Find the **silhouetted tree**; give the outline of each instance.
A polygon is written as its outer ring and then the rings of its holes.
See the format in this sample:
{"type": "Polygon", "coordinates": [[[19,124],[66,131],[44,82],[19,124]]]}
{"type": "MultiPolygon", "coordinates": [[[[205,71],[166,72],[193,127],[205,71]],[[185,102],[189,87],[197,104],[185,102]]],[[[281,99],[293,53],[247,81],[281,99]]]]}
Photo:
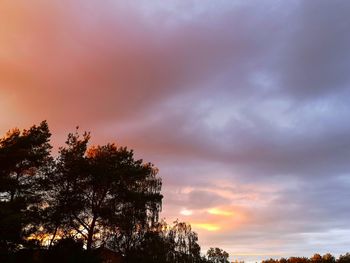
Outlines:
{"type": "Polygon", "coordinates": [[[49,144],[50,134],[47,123],[44,121],[38,126],[33,126],[28,130],[21,131],[18,129],[11,130],[4,137],[0,139],[0,245],[2,249],[14,249],[27,242],[25,238],[34,232],[39,224],[43,193],[40,186],[40,181],[47,168],[51,163],[52,159],[50,155],[51,145],[49,144]]]}
{"type": "Polygon", "coordinates": [[[144,233],[144,234],[139,241],[137,246],[133,247],[133,249],[127,254],[127,258],[128,262],[143,262],[147,263],[156,262],[163,263],[168,262],[169,254],[174,250],[174,246],[172,242],[167,237],[167,225],[163,220],[153,226],[153,228],[144,233]]]}
{"type": "Polygon", "coordinates": [[[184,222],[179,222],[177,219],[173,224],[173,226],[169,229],[168,233],[168,237],[174,246],[174,252],[175,250],[174,256],[175,262],[199,262],[201,258],[200,257],[200,247],[197,242],[198,242],[198,237],[197,233],[193,232],[190,225],[184,222]]]}
{"type": "Polygon", "coordinates": [[[322,256],[323,263],[335,263],[335,261],[336,261],[334,256],[329,253],[326,254],[322,256]]]}
{"type": "Polygon", "coordinates": [[[94,245],[111,244],[111,240],[117,244],[116,248],[126,251],[133,245],[133,237],[140,230],[146,229],[154,224],[158,219],[158,214],[161,208],[161,181],[157,176],[157,170],[151,163],[145,163],[141,160],[134,160],[133,152],[125,147],[118,147],[114,144],[108,144],[104,146],[98,146],[87,149],[87,144],[90,137],[86,132],[81,139],[76,132],[75,134],[69,134],[66,147],[60,149],[60,155],[57,161],[57,166],[52,180],[48,211],[50,222],[47,229],[51,230],[53,239],[58,235],[63,236],[72,236],[83,240],[89,251],[94,245]]]}
{"type": "Polygon", "coordinates": [[[344,263],[345,263],[347,259],[350,259],[350,255],[348,253],[344,256],[340,256],[338,260],[336,260],[334,256],[329,253],[326,254],[322,256],[319,254],[315,254],[311,257],[310,258],[304,257],[291,257],[287,259],[283,258],[279,259],[271,259],[262,261],[262,263],[310,263],[334,263],[339,261],[344,260],[344,263]]]}
{"type": "Polygon", "coordinates": [[[279,258],[279,263],[288,263],[288,260],[285,258],[281,258],[280,260],[279,258]]]}
{"type": "MultiPolygon", "coordinates": [[[[262,263],[277,263],[281,262],[277,259],[275,259],[269,258],[271,259],[263,260],[262,263]]],[[[285,263],[288,261],[283,262],[285,263]]]]}
{"type": "Polygon", "coordinates": [[[229,258],[229,254],[225,251],[219,248],[210,248],[207,252],[207,257],[209,262],[218,263],[229,263],[228,258],[229,258]]]}
{"type": "Polygon", "coordinates": [[[200,255],[200,247],[198,243],[198,238],[197,233],[193,232],[190,225],[176,220],[173,225],[169,225],[164,221],[160,222],[146,232],[143,236],[137,247],[130,253],[128,258],[129,262],[171,262],[194,263],[205,262],[200,255]]]}
{"type": "Polygon", "coordinates": [[[321,255],[316,253],[317,254],[315,254],[310,258],[310,262],[313,263],[322,263],[323,261],[322,257],[321,255]]]}
{"type": "Polygon", "coordinates": [[[55,165],[46,181],[47,204],[44,215],[45,215],[44,227],[43,232],[50,237],[49,246],[50,248],[56,239],[65,238],[87,239],[86,231],[80,227],[81,223],[75,221],[80,220],[76,214],[84,210],[83,188],[85,184],[84,179],[87,173],[87,162],[85,155],[87,148],[87,144],[90,138],[89,133],[84,133],[81,139],[77,132],[74,134],[69,134],[66,143],[66,147],[59,150],[59,156],[55,161],[55,165]]]}
{"type": "Polygon", "coordinates": [[[346,253],[345,255],[340,255],[338,259],[335,261],[338,263],[350,263],[350,253],[346,253]]]}

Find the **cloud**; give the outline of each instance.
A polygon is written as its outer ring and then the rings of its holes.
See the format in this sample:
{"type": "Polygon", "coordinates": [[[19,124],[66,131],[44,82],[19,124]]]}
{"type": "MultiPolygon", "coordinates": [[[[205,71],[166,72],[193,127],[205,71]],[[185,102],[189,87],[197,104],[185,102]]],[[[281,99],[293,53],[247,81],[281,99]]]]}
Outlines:
{"type": "Polygon", "coordinates": [[[219,245],[235,254],[246,255],[246,259],[254,260],[269,255],[311,255],[317,249],[344,253],[350,240],[338,233],[349,233],[348,194],[350,168],[348,160],[350,146],[349,99],[349,34],[350,20],[348,16],[349,3],[345,1],[322,1],[315,2],[292,1],[196,1],[151,2],[141,1],[124,3],[112,1],[36,1],[29,3],[22,1],[4,1],[0,5],[0,109],[3,115],[0,121],[1,133],[15,126],[27,127],[44,119],[48,120],[54,135],[54,145],[61,145],[67,133],[77,125],[92,131],[93,143],[104,143],[115,140],[136,150],[136,155],[155,163],[160,169],[164,184],[164,215],[173,218],[184,216],[179,213],[185,209],[193,212],[184,218],[199,226],[200,239],[204,247],[219,245]],[[207,211],[233,211],[233,217],[212,213],[207,211]],[[210,233],[202,227],[219,226],[210,233]]]}

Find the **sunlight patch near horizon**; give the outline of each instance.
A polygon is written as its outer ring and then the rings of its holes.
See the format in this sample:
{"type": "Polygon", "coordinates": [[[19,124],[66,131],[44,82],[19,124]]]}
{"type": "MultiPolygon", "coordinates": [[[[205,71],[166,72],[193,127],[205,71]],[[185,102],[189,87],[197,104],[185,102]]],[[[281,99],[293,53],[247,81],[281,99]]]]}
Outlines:
{"type": "Polygon", "coordinates": [[[212,208],[207,210],[208,213],[214,215],[227,216],[231,216],[235,213],[233,211],[225,210],[217,208],[212,208]]]}
{"type": "Polygon", "coordinates": [[[217,231],[221,229],[220,226],[216,225],[217,224],[203,223],[193,223],[192,225],[193,227],[205,230],[212,232],[217,231]]]}

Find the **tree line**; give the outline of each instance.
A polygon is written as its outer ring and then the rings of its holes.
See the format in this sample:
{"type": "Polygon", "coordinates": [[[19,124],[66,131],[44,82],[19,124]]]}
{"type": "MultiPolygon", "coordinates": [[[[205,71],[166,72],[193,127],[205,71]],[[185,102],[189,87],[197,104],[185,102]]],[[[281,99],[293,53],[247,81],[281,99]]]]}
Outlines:
{"type": "Polygon", "coordinates": [[[103,262],[101,255],[112,258],[117,262],[228,262],[228,253],[218,248],[211,248],[205,257],[201,255],[197,235],[187,223],[176,221],[171,225],[159,219],[163,197],[161,193],[162,182],[157,169],[153,164],[134,157],[134,153],[126,147],[120,147],[113,143],[89,147],[90,133],[79,133],[78,129],[73,133],[68,134],[65,146],[59,148],[58,156],[52,156],[50,140],[51,135],[47,122],[44,121],[38,125],[34,125],[27,130],[11,129],[0,141],[0,262],[103,262]]]}
{"type": "Polygon", "coordinates": [[[332,254],[328,253],[322,256],[319,254],[315,254],[311,257],[310,258],[304,257],[293,257],[287,258],[273,259],[263,260],[262,263],[350,263],[350,253],[347,253],[343,255],[341,255],[337,258],[335,258],[332,254]]]}

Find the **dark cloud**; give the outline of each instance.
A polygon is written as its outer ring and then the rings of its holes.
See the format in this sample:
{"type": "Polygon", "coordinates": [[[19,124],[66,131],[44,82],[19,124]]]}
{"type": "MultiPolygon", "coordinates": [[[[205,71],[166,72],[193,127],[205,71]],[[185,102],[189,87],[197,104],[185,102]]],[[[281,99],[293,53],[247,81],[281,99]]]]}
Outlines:
{"type": "Polygon", "coordinates": [[[294,24],[290,26],[289,34],[284,47],[285,56],[280,56],[275,66],[281,70],[277,70],[282,90],[286,90],[290,93],[297,96],[297,99],[313,99],[323,95],[334,95],[334,93],[348,88],[349,76],[347,72],[350,65],[349,60],[350,55],[347,49],[350,43],[350,36],[346,33],[350,28],[350,23],[347,10],[350,8],[350,3],[346,1],[335,1],[331,3],[328,1],[320,1],[316,4],[302,1],[290,22],[294,24]]]}

